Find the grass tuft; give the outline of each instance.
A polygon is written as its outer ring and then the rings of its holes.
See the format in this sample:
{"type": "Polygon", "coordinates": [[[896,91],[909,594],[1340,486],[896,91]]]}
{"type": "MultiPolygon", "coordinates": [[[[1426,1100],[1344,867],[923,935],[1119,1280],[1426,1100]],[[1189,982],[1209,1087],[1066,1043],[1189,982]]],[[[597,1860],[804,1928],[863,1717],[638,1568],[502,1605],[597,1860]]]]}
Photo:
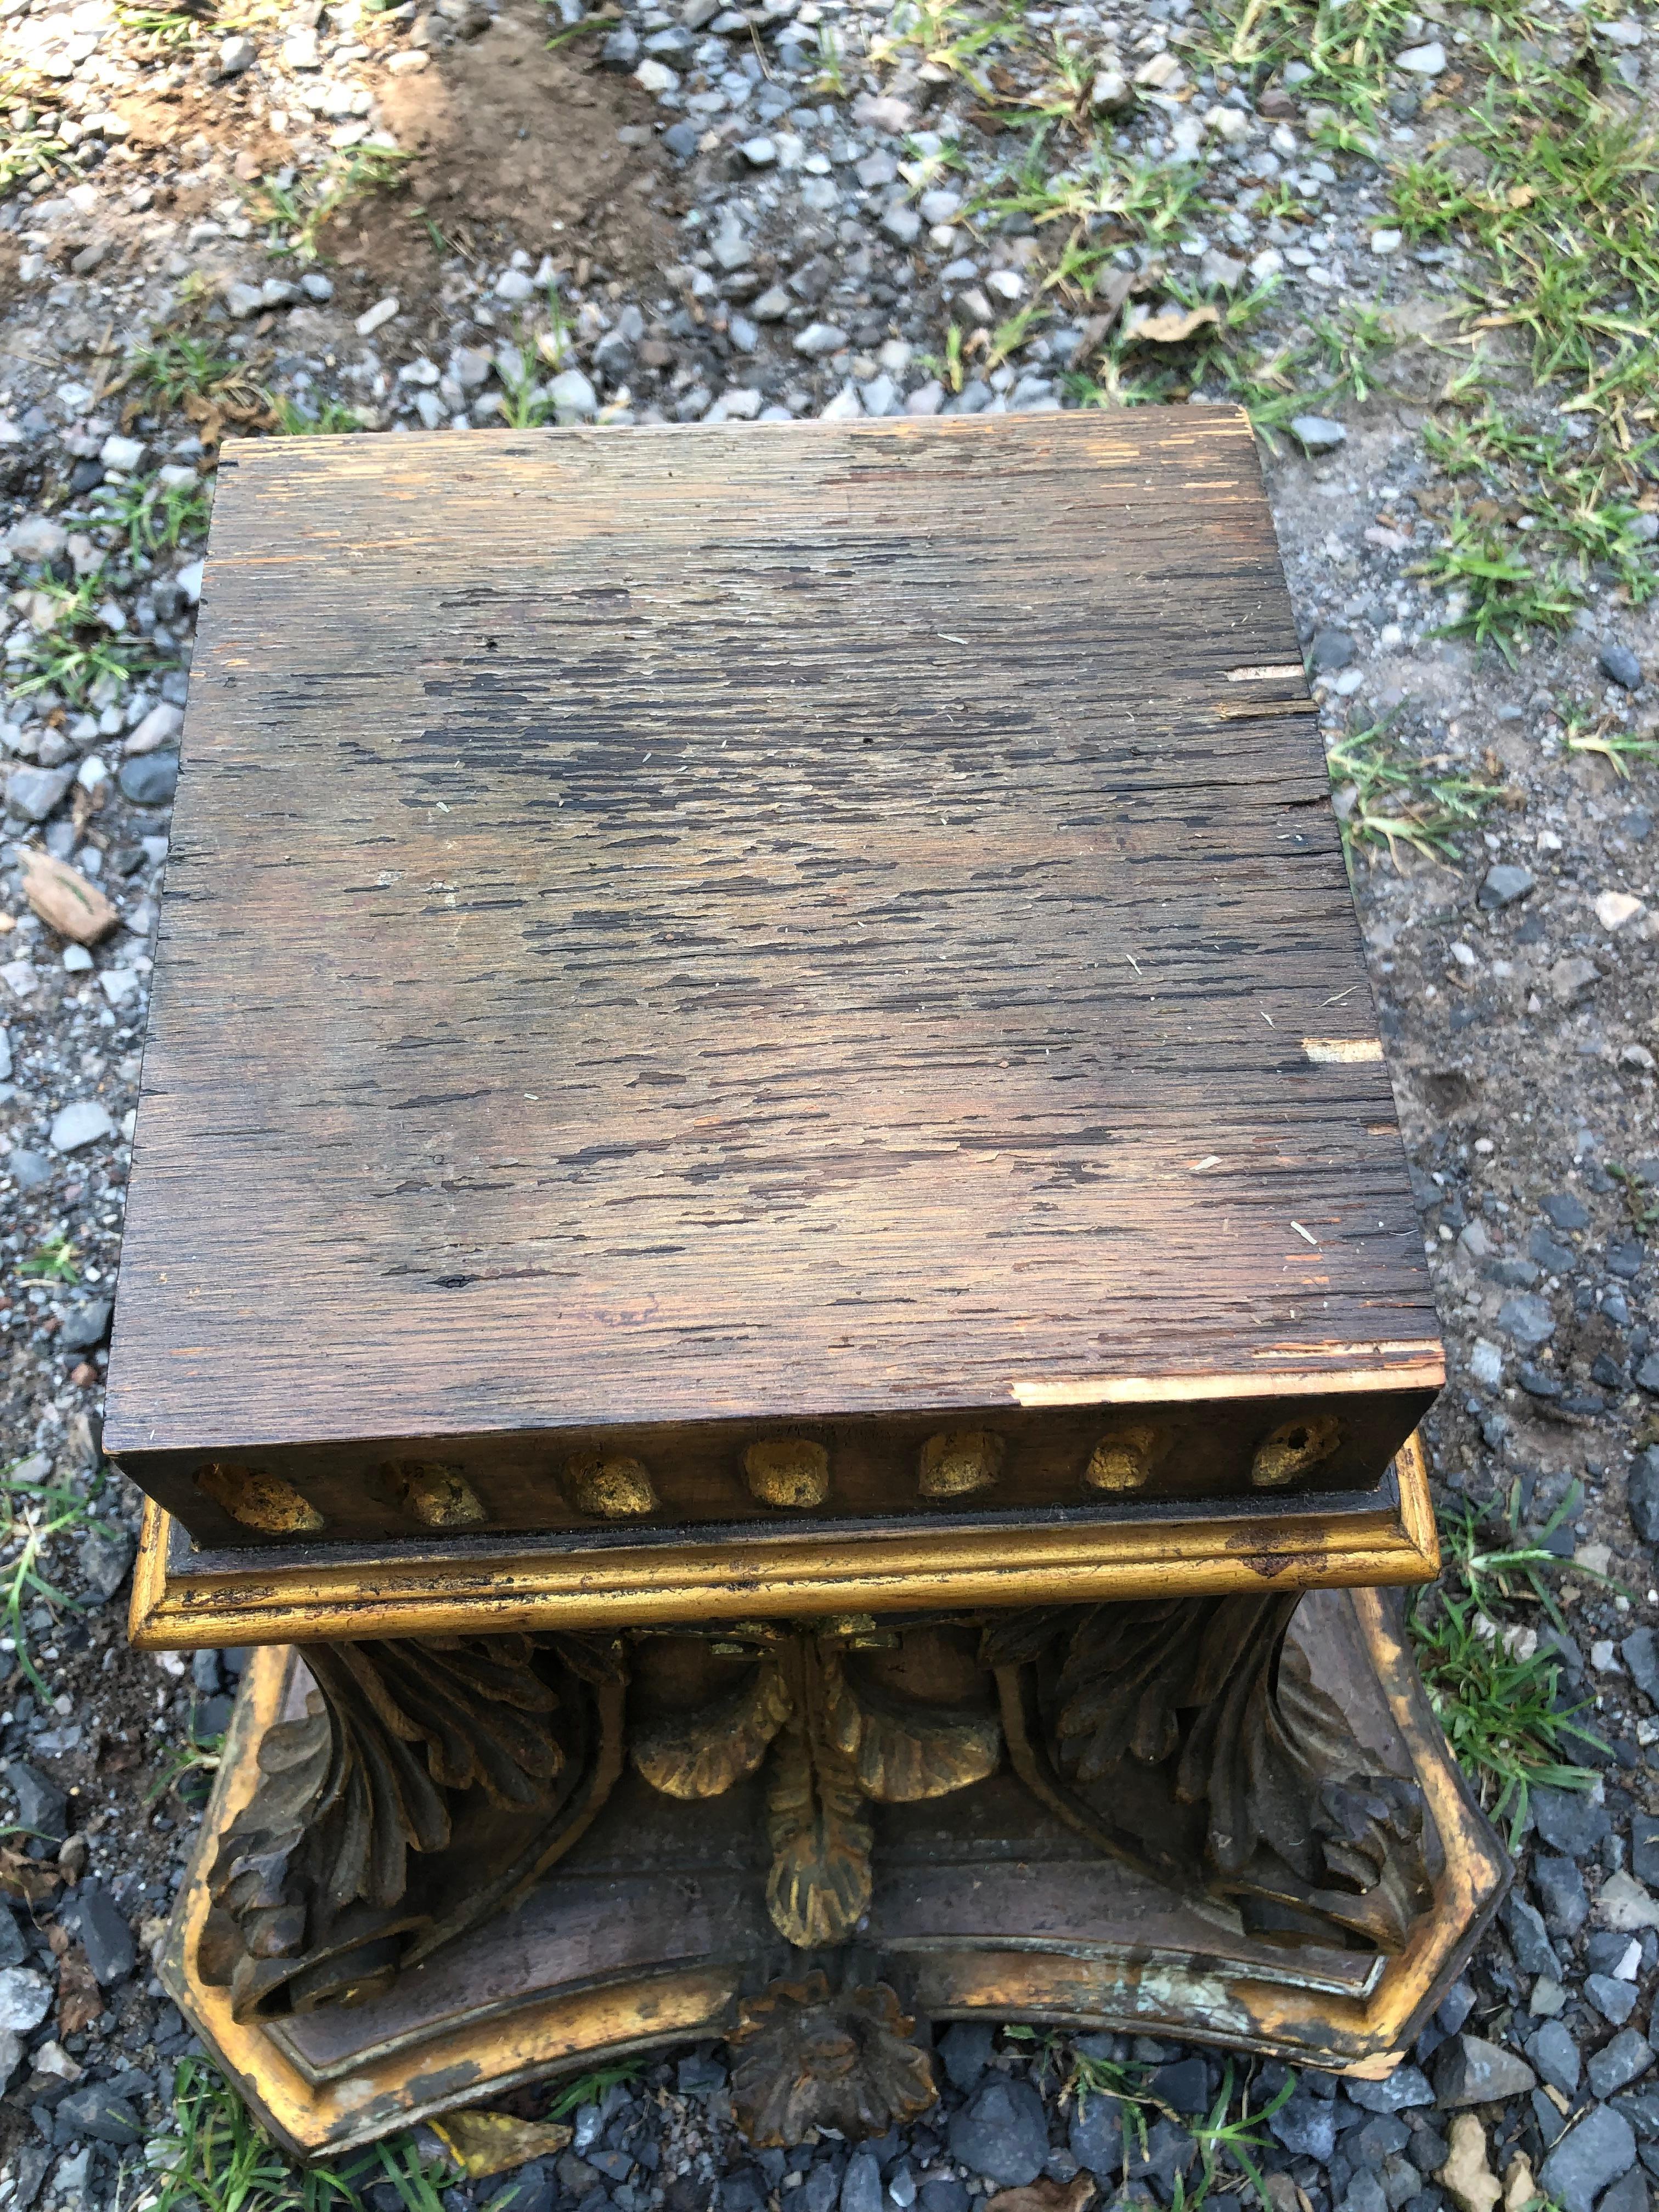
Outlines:
{"type": "Polygon", "coordinates": [[[145,2160],[155,2180],[144,2212],[367,2212],[364,2191],[390,2186],[404,2212],[444,2212],[440,2190],[454,2178],[447,2167],[423,2163],[414,2141],[406,2136],[375,2144],[336,2166],[295,2166],[272,2142],[219,2071],[206,2060],[187,2057],[180,2061],[174,2083],[173,2126],[151,2140],[145,2160]]]}
{"type": "Polygon", "coordinates": [[[17,1462],[0,1474],[0,1631],[12,1641],[21,1669],[43,1704],[51,1695],[33,1655],[29,1621],[38,1606],[54,1616],[82,1608],[49,1578],[48,1565],[58,1540],[96,1532],[112,1536],[113,1525],[97,1517],[94,1499],[76,1486],[55,1480],[27,1485],[15,1480],[17,1462]]]}
{"type": "Polygon", "coordinates": [[[1563,1623],[1547,1578],[1566,1565],[1582,1577],[1591,1571],[1558,1557],[1547,1542],[1573,1512],[1583,1493],[1575,1484],[1535,1540],[1516,1536],[1517,1494],[1512,1493],[1506,1508],[1479,1509],[1464,1502],[1441,1515],[1443,1562],[1441,1581],[1414,1598],[1407,1616],[1409,1632],[1431,1704],[1458,1760],[1475,1784],[1493,1820],[1510,1813],[1510,1848],[1517,1848],[1526,1824],[1530,1792],[1537,1785],[1588,1791],[1596,1781],[1595,1770],[1573,1762],[1567,1753],[1571,1742],[1605,1753],[1607,1747],[1577,1717],[1586,1708],[1564,1701],[1559,1664],[1514,1608],[1535,1605],[1558,1628],[1563,1623]]]}
{"type": "Polygon", "coordinates": [[[1443,755],[1426,761],[1406,750],[1386,720],[1340,734],[1327,744],[1327,757],[1345,848],[1351,856],[1359,848],[1384,848],[1398,870],[1402,844],[1426,860],[1443,863],[1462,858],[1456,833],[1479,819],[1488,805],[1504,796],[1503,785],[1462,773],[1443,755]]]}

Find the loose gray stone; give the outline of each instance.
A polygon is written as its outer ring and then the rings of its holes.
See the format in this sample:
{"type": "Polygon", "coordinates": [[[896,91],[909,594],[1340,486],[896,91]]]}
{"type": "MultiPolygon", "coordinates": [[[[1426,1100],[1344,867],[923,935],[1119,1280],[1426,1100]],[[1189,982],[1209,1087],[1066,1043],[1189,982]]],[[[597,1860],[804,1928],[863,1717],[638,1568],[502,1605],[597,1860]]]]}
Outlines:
{"type": "Polygon", "coordinates": [[[1595,2009],[1615,2027],[1624,2027],[1635,2008],[1638,1993],[1634,1984],[1603,1973],[1592,1973],[1586,1976],[1584,1986],[1585,1995],[1595,2009]]]}
{"type": "Polygon", "coordinates": [[[1633,1681],[1650,1702],[1659,1707],[1659,1644],[1653,1628],[1640,1628],[1625,1638],[1620,1646],[1620,1655],[1633,1681]]]}
{"type": "Polygon", "coordinates": [[[1562,1978],[1562,1968],[1537,1910],[1520,1894],[1518,1887],[1511,1889],[1502,1907],[1502,1917],[1511,1942],[1517,1965],[1528,1975],[1546,1974],[1558,1981],[1562,1978]]]}
{"type": "Polygon", "coordinates": [[[1352,2178],[1340,2202],[1343,2212],[1389,2212],[1387,2193],[1379,2174],[1363,2168],[1352,2178]]]}
{"type": "Polygon", "coordinates": [[[82,1881],[69,1902],[59,1909],[58,1919],[80,1938],[92,1971],[100,1987],[107,1988],[130,1977],[137,1963],[137,1953],[131,1929],[106,1890],[96,1881],[82,1881]]]}
{"type": "Polygon", "coordinates": [[[1574,1005],[1601,981],[1601,975],[1594,962],[1584,956],[1574,956],[1558,960],[1547,972],[1547,980],[1551,993],[1558,1003],[1565,1006],[1574,1005]]]}
{"type": "Polygon", "coordinates": [[[118,1592],[132,1564],[136,1547],[132,1536],[125,1530],[109,1537],[95,1530],[82,1540],[76,1560],[83,1580],[99,1598],[107,1601],[118,1592]]]}
{"type": "Polygon", "coordinates": [[[22,1759],[13,1759],[5,1765],[3,1773],[16,1800],[18,1825],[32,1834],[61,1843],[68,1835],[66,1795],[58,1785],[22,1759]]]}
{"type": "Polygon", "coordinates": [[[1632,1379],[1639,1388],[1651,1395],[1659,1395],[1659,1352],[1653,1352],[1647,1355],[1633,1372],[1632,1379]]]}
{"type": "Polygon", "coordinates": [[[968,2171],[1006,2188],[1035,2181],[1048,2155],[1048,2126],[1041,2099],[1028,2082],[1000,2075],[985,2081],[949,2124],[948,2139],[951,2155],[968,2171]]]}
{"type": "Polygon", "coordinates": [[[1634,2028],[1625,2028],[1601,2050],[1593,2054],[1587,2063],[1586,2071],[1591,2094],[1601,2101],[1632,2086],[1653,2064],[1655,2053],[1644,2037],[1634,2028]]]}
{"type": "MultiPolygon", "coordinates": [[[[1579,1859],[1597,1850],[1611,1830],[1606,1809],[1591,1802],[1587,1794],[1540,1786],[1532,1792],[1531,1804],[1534,1827],[1540,1838],[1553,1850],[1579,1859]]],[[[1579,1671],[1577,1664],[1570,1664],[1566,1671],[1571,1675],[1579,1671]]]]}
{"type": "Polygon", "coordinates": [[[1123,2109],[1120,2100],[1107,2094],[1089,2094],[1072,2122],[1068,2140],[1071,2154],[1079,2165],[1103,2183],[1120,2171],[1124,2160],[1123,2109]]]}
{"type": "Polygon", "coordinates": [[[1316,673],[1328,672],[1349,665],[1355,658],[1354,641],[1349,634],[1327,627],[1316,633],[1308,650],[1308,663],[1310,672],[1316,673]]]}
{"type": "Polygon", "coordinates": [[[797,334],[793,341],[794,350],[810,358],[823,357],[839,350],[848,343],[848,334],[836,325],[814,321],[797,334]]]}
{"type": "Polygon", "coordinates": [[[1532,1884],[1540,1899],[1546,1925],[1552,1934],[1571,1937],[1583,1927],[1589,1913],[1589,1903],[1582,1875],[1573,1860],[1565,1856],[1540,1856],[1532,1870],[1532,1884]]]}
{"type": "Polygon", "coordinates": [[[1525,867],[1512,864],[1497,864],[1489,869],[1482,882],[1478,896],[1478,905],[1488,911],[1502,910],[1528,896],[1534,886],[1534,877],[1525,867]]]}
{"type": "Polygon", "coordinates": [[[55,1151],[62,1153],[71,1152],[114,1133],[115,1125],[105,1107],[97,1100],[79,1100],[64,1106],[53,1119],[48,1139],[55,1151]]]}
{"type": "Polygon", "coordinates": [[[50,1181],[55,1170],[48,1156],[19,1147],[8,1156],[7,1167],[21,1190],[28,1191],[40,1188],[50,1181]]]}
{"type": "Polygon", "coordinates": [[[1626,1484],[1626,1501],[1628,1516],[1638,1535],[1650,1544],[1659,1544],[1659,1446],[1653,1446],[1638,1454],[1632,1462],[1626,1484]]]}
{"type": "Polygon", "coordinates": [[[1527,2053],[1544,2081],[1570,2098],[1577,2093],[1583,2065],[1577,2047],[1567,2028],[1557,2019],[1547,2022],[1527,2041],[1527,2053]]]}
{"type": "Polygon", "coordinates": [[[1441,2108],[1450,2110],[1525,2094],[1536,2087],[1536,2076],[1532,2068],[1513,2053],[1487,2040],[1465,2033],[1444,2045],[1431,2062],[1432,2078],[1441,2108]]]}
{"type": "Polygon", "coordinates": [[[83,1302],[67,1310],[60,1322],[57,1340],[62,1349],[93,1349],[101,1344],[108,1332],[112,1310],[112,1300],[83,1302]]]}
{"type": "Polygon", "coordinates": [[[1546,1193],[1540,1200],[1541,1209],[1556,1229],[1569,1231],[1581,1231],[1589,1226],[1591,1218],[1589,1209],[1577,1194],[1570,1192],[1546,1193]]]}
{"type": "Polygon", "coordinates": [[[1329,453],[1346,442],[1347,434],[1345,426],[1340,422],[1313,414],[1307,414],[1292,418],[1291,430],[1309,453],[1329,453]]]}
{"type": "Polygon", "coordinates": [[[1268,2118],[1269,2130],[1283,2148],[1295,2156],[1310,2156],[1324,2164],[1328,2162],[1335,2148],[1335,2109],[1333,2099],[1316,2094],[1307,2081],[1302,2081],[1286,2103],[1268,2118]]]}
{"type": "Polygon", "coordinates": [[[220,49],[219,64],[221,74],[228,77],[240,75],[252,66],[257,57],[257,50],[252,39],[238,34],[222,40],[220,49]]]}
{"type": "Polygon", "coordinates": [[[1555,1334],[1555,1317],[1547,1299],[1535,1294],[1522,1293],[1504,1300],[1496,1318],[1498,1328],[1523,1346],[1532,1349],[1547,1342],[1555,1334]]]}
{"type": "Polygon", "coordinates": [[[994,2046],[994,2031],[984,2023],[963,2021],[953,2024],[939,2041],[938,2051],[951,2084],[965,2094],[975,2087],[988,2065],[994,2046]]]}
{"type": "Polygon", "coordinates": [[[1411,74],[1431,77],[1443,73],[1447,64],[1445,49],[1437,40],[1402,51],[1395,58],[1395,66],[1411,74]]]}
{"type": "Polygon", "coordinates": [[[1600,669],[1613,684],[1625,690],[1634,690],[1639,688],[1643,680],[1643,672],[1637,656],[1630,648],[1618,642],[1607,642],[1601,646],[1598,657],[1600,669]]]}
{"type": "Polygon", "coordinates": [[[550,381],[548,392],[561,422],[592,419],[599,411],[599,398],[592,382],[582,371],[572,368],[562,372],[550,381]]]}
{"type": "Polygon", "coordinates": [[[169,752],[157,752],[123,761],[117,780],[122,794],[136,805],[153,806],[168,804],[175,793],[179,775],[178,755],[169,752]]]}
{"type": "Polygon", "coordinates": [[[1539,2171],[1538,2180],[1545,2195],[1569,2212],[1590,2212],[1600,2192],[1630,2170],[1636,2160],[1636,2139],[1630,2125],[1621,2114],[1604,2105],[1597,2105],[1555,2145],[1539,2171]]]}
{"type": "Polygon", "coordinates": [[[12,1909],[3,1902],[0,1900],[0,1969],[22,1964],[27,1954],[23,1938],[12,1909]]]}
{"type": "Polygon", "coordinates": [[[50,2010],[52,2001],[52,1987],[44,1976],[33,1968],[19,1966],[0,1969],[0,2030],[23,2034],[38,2026],[50,2010]]]}
{"type": "Polygon", "coordinates": [[[6,802],[9,811],[34,823],[44,823],[56,810],[72,785],[76,771],[71,766],[51,769],[27,766],[14,769],[7,779],[6,802]]]}
{"type": "Polygon", "coordinates": [[[1393,2112],[1436,2103],[1436,2092],[1421,2069],[1412,2063],[1400,2066],[1381,2081],[1346,2081],[1342,2087],[1352,2103],[1372,2113],[1393,2112]]]}
{"type": "Polygon", "coordinates": [[[842,2187],[839,2202],[840,2212],[884,2212],[884,2194],[879,2165],[874,2154],[866,2147],[856,2151],[848,2162],[842,2187]]]}
{"type": "Polygon", "coordinates": [[[143,2131],[134,2108],[107,2084],[92,2084],[65,2097],[57,2107],[56,2122],[60,2136],[72,2139],[88,2139],[124,2147],[142,2141],[143,2131]]]}
{"type": "Polygon", "coordinates": [[[1638,2164],[1609,2188],[1601,2198],[1596,2212],[1650,2212],[1651,2195],[1647,2179],[1638,2164]]]}

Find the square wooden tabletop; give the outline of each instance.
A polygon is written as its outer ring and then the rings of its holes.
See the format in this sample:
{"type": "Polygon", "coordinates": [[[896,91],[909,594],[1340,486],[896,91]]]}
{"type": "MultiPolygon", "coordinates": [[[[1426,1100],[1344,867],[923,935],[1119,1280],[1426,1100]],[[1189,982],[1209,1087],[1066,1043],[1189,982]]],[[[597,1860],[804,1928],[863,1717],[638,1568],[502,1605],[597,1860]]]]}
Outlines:
{"type": "Polygon", "coordinates": [[[286,440],[229,445],[222,464],[191,679],[109,1375],[106,1443],[139,1480],[211,1534],[191,1470],[228,1458],[345,1489],[401,1452],[552,1453],[586,1442],[782,1425],[1007,1422],[1036,1412],[1327,1397],[1390,1408],[1347,1478],[1373,1481],[1441,1377],[1424,1258],[1313,714],[1248,423],[1231,409],[1014,417],[286,440]]]}

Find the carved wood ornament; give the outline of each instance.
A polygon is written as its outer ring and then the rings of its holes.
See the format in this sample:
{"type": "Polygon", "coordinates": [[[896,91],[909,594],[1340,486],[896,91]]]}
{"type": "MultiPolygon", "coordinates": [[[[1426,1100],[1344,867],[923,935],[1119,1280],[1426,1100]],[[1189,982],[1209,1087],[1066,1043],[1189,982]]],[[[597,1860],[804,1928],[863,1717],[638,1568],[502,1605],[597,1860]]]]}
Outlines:
{"type": "Polygon", "coordinates": [[[810,1968],[747,2003],[738,2033],[737,2104],[754,2140],[791,2142],[810,2124],[874,2134],[932,2099],[931,2066],[885,1984],[833,1989],[818,1960],[858,1936],[873,1892],[874,1808],[968,1789],[1008,1762],[1039,1801],[1091,1840],[1176,1890],[1234,1909],[1252,1936],[1396,1954],[1431,1900],[1419,1790],[1369,1757],[1334,1702],[1313,1682],[1292,1632],[1296,1595],[1267,1594],[951,1616],[639,1632],[623,1641],[547,1634],[312,1646],[307,1710],[270,1729],[259,1747],[260,1786],[220,1846],[198,1965],[204,1980],[229,1988],[239,2020],[362,2001],[520,1896],[584,1832],[629,1760],[650,1786],[678,1799],[708,1799],[759,1779],[771,1920],[810,1968]]]}

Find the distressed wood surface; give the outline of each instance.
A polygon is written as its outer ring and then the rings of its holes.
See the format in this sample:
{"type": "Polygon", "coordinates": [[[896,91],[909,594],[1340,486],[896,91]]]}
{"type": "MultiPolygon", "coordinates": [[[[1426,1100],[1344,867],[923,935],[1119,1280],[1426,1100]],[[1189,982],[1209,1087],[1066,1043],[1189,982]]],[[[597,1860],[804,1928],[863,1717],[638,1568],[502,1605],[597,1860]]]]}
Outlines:
{"type": "Polygon", "coordinates": [[[204,1539],[249,1540],[193,1485],[204,1456],[335,1469],[341,1486],[437,1439],[507,1455],[524,1482],[495,1519],[557,1522],[549,1474],[571,1441],[732,1425],[1039,1415],[1060,1407],[1224,1405],[1313,1390],[1371,1406],[1363,1453],[1335,1479],[1374,1483],[1440,1376],[1423,1257],[1311,710],[1248,427],[1232,410],[994,420],[253,442],[226,450],[192,674],[110,1371],[108,1446],[204,1539]]]}

